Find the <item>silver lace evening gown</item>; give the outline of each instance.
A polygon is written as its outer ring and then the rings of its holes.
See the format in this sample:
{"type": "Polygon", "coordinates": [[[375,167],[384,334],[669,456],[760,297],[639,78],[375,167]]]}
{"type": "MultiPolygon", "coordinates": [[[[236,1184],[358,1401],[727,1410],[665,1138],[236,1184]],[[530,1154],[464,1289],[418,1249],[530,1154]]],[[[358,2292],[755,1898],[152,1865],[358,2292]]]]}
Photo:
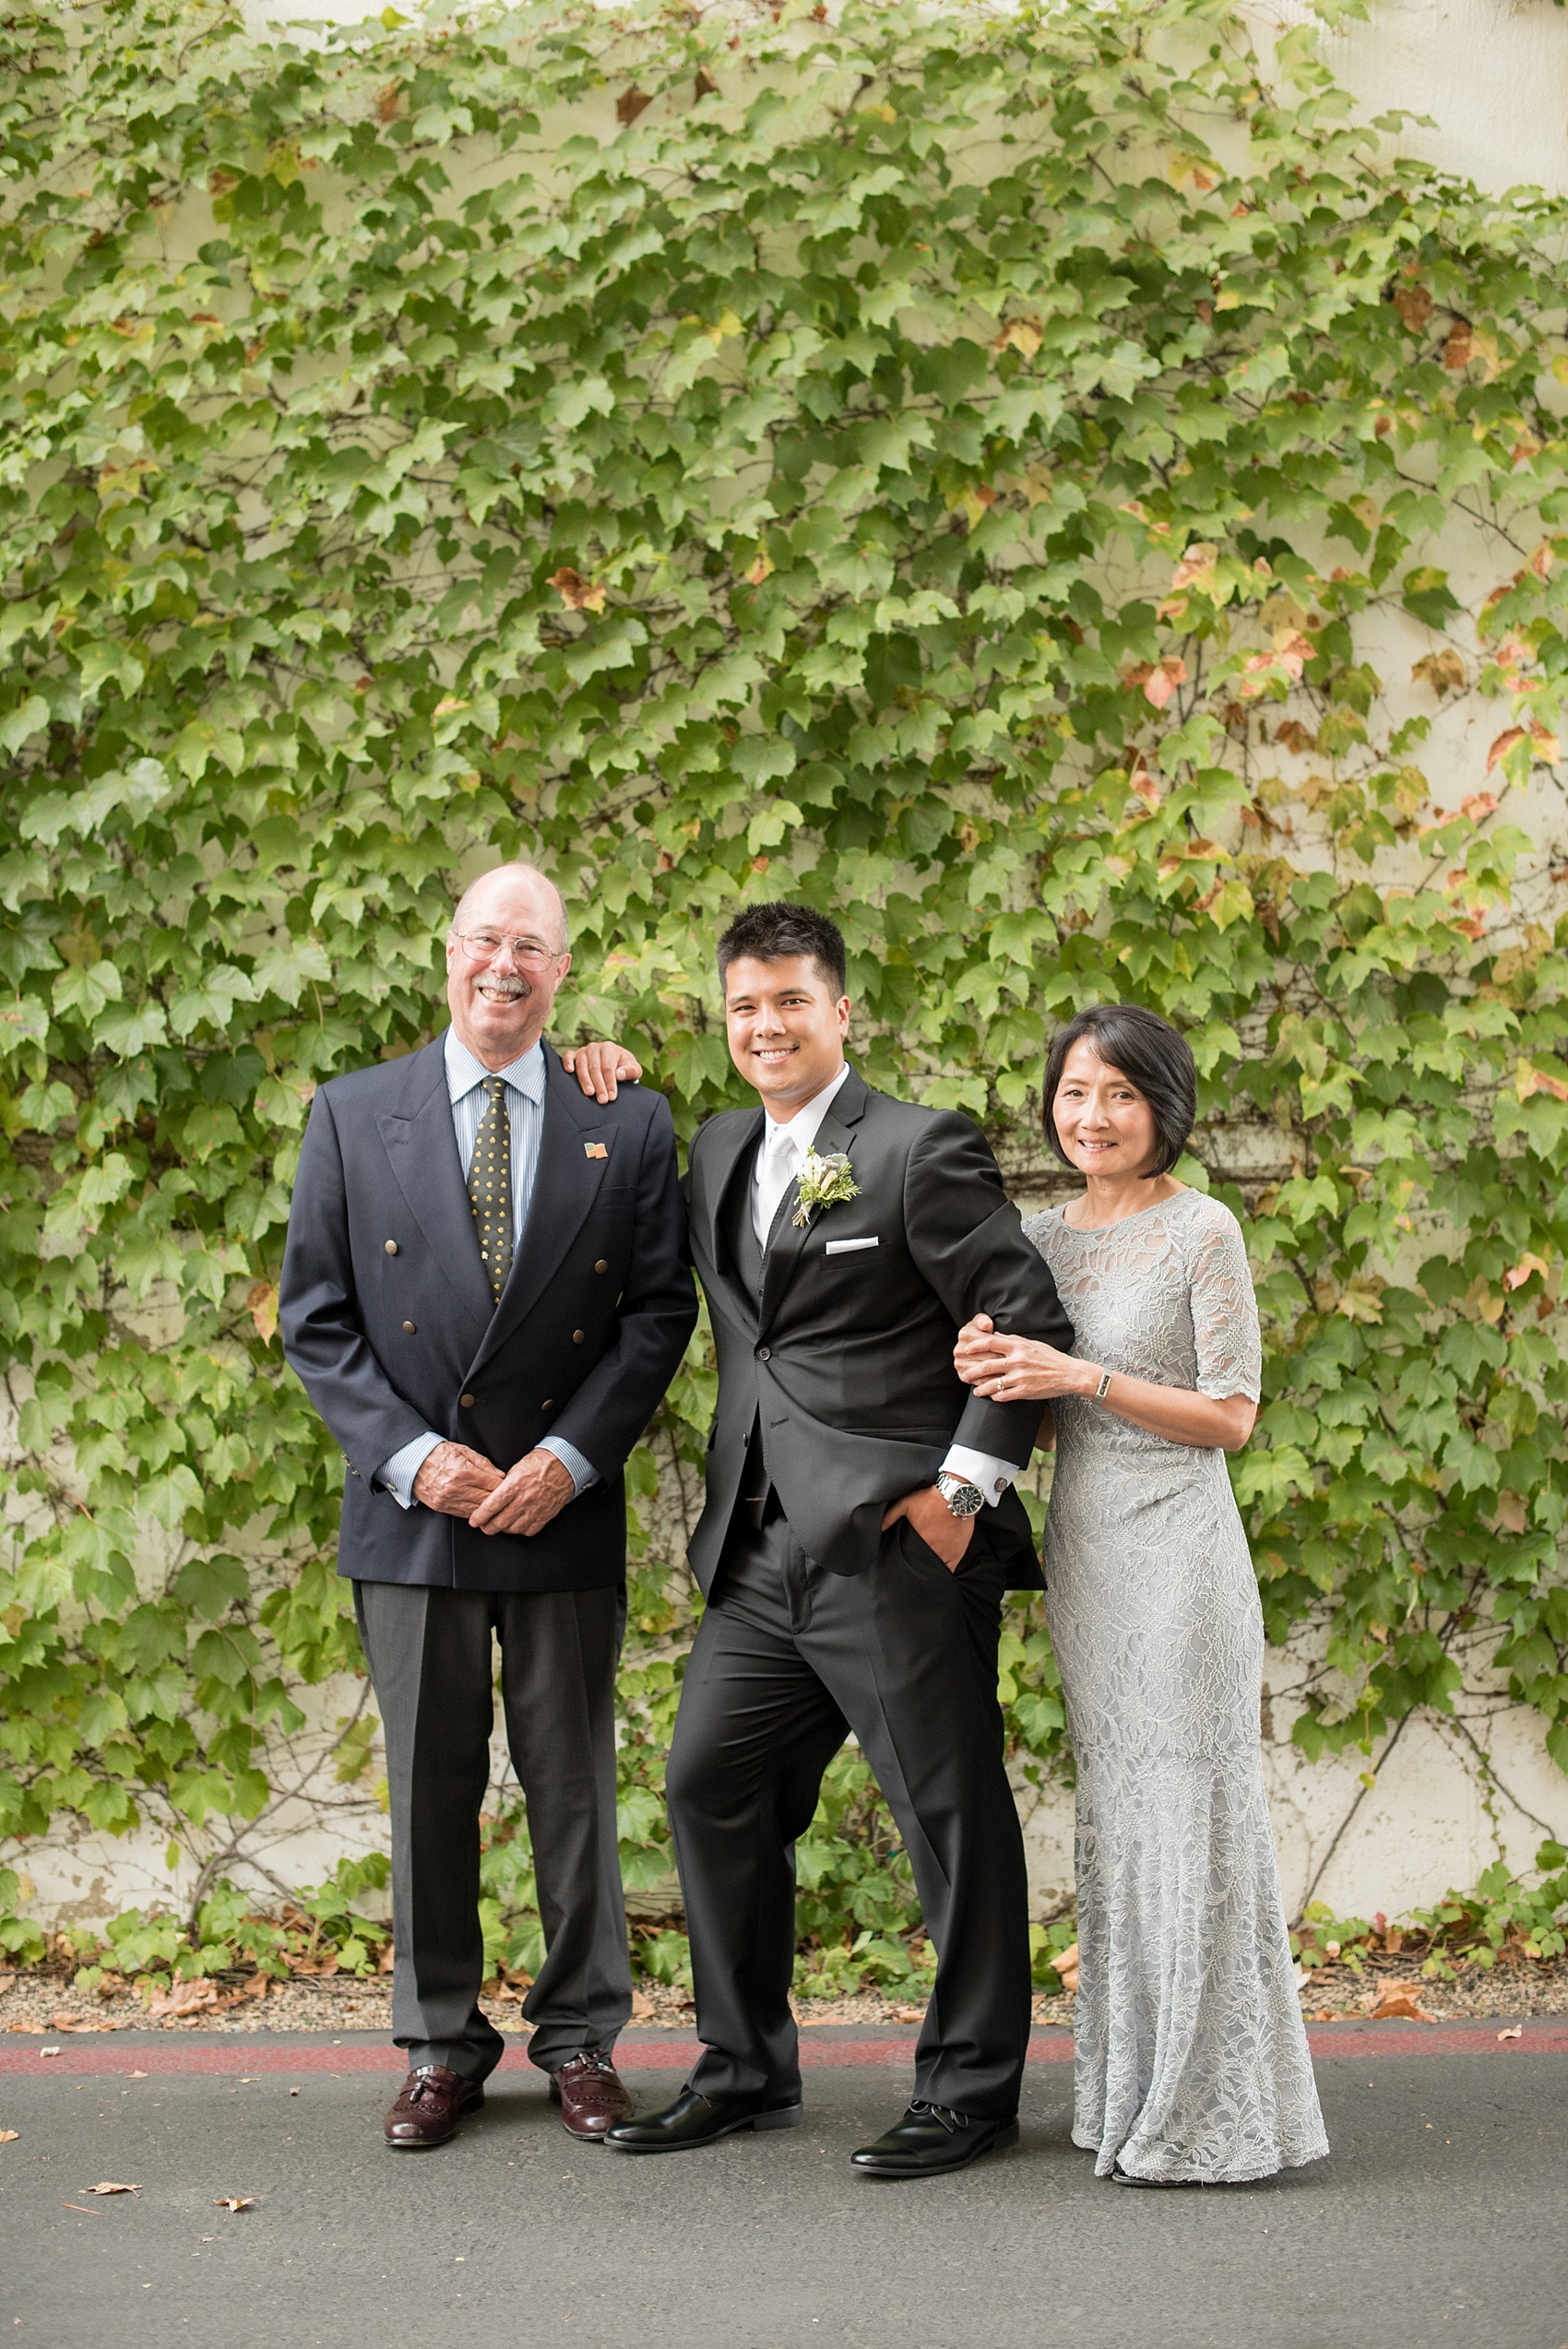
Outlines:
{"type": "MultiPolygon", "coordinates": [[[[1097,2173],[1214,2182],[1251,2180],[1328,2153],[1295,1984],[1262,1774],[1259,1721],[1264,1631],[1257,1585],[1222,1451],[1186,1447],[1146,1433],[1090,1402],[1058,1399],[1056,1462],[1044,1549],[1048,1613],[1077,1760],[1076,1864],[1080,1960],[1076,2016],[1074,2142],[1097,2153],[1097,2173]]],[[[1025,1226],[1051,1268],[1077,1335],[1076,1353],[1110,1369],[1218,1398],[1259,1394],[1262,1344],[1241,1228],[1223,1204],[1190,1189],[1111,1228],[1077,1232],[1053,1209],[1025,1226]]]]}

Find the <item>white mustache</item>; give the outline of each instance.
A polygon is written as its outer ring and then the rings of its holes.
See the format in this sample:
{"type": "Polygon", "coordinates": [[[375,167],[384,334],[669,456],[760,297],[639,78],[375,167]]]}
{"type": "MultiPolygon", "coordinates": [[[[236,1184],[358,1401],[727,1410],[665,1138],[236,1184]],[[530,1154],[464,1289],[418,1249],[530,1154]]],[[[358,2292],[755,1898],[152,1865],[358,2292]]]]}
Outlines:
{"type": "Polygon", "coordinates": [[[531,989],[525,979],[498,977],[487,977],[475,982],[477,991],[507,1000],[520,1000],[531,994],[531,989]]]}

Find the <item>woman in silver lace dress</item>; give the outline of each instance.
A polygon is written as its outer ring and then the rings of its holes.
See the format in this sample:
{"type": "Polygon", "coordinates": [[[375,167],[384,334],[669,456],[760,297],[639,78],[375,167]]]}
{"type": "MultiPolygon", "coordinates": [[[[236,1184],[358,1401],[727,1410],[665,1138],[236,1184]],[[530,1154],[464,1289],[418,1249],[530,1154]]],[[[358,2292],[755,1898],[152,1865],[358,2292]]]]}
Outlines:
{"type": "Polygon", "coordinates": [[[1328,2152],[1297,1995],[1262,1775],[1259,1723],[1264,1632],[1257,1584],[1222,1455],[1246,1442],[1255,1417],[1262,1358],[1257,1315],[1240,1226],[1223,1205],[1170,1176],[1194,1115],[1192,1054],[1177,1032],[1138,1007],[1103,1006],[1078,1015],[1054,1040],[1047,1068],[1045,1133],[1061,1157],[1087,1178],[1085,1195],[1025,1227],[1050,1265],[1076,1332],[1075,1355],[994,1333],[982,1316],[961,1335],[957,1367],[982,1394],[1040,1397],[1054,1421],[1056,1461],[1045,1546],[1048,1612],[1077,1762],[1076,1863],[1079,1936],[1074,2142],[1096,2153],[1098,2173],[1129,2184],[1241,2182],[1321,2157],[1328,2152]]]}

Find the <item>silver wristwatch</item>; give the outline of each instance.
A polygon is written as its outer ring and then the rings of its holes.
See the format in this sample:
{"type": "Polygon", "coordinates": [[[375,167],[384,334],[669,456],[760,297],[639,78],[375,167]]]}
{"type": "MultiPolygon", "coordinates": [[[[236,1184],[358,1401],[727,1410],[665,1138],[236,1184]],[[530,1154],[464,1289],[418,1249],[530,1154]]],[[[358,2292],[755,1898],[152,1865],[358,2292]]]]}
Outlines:
{"type": "Polygon", "coordinates": [[[980,1488],[953,1472],[942,1471],[935,1479],[936,1487],[953,1515],[960,1519],[971,1517],[984,1506],[984,1494],[980,1488]]]}

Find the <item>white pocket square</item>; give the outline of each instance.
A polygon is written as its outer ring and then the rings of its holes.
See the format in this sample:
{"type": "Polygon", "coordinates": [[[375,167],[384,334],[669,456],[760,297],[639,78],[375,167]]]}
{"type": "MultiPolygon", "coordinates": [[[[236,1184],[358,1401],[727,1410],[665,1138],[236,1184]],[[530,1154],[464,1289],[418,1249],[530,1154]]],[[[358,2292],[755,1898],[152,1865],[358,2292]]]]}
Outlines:
{"type": "Polygon", "coordinates": [[[829,1256],[876,1248],[880,1243],[877,1236],[865,1237],[826,1241],[825,1253],[829,1256]]]}

